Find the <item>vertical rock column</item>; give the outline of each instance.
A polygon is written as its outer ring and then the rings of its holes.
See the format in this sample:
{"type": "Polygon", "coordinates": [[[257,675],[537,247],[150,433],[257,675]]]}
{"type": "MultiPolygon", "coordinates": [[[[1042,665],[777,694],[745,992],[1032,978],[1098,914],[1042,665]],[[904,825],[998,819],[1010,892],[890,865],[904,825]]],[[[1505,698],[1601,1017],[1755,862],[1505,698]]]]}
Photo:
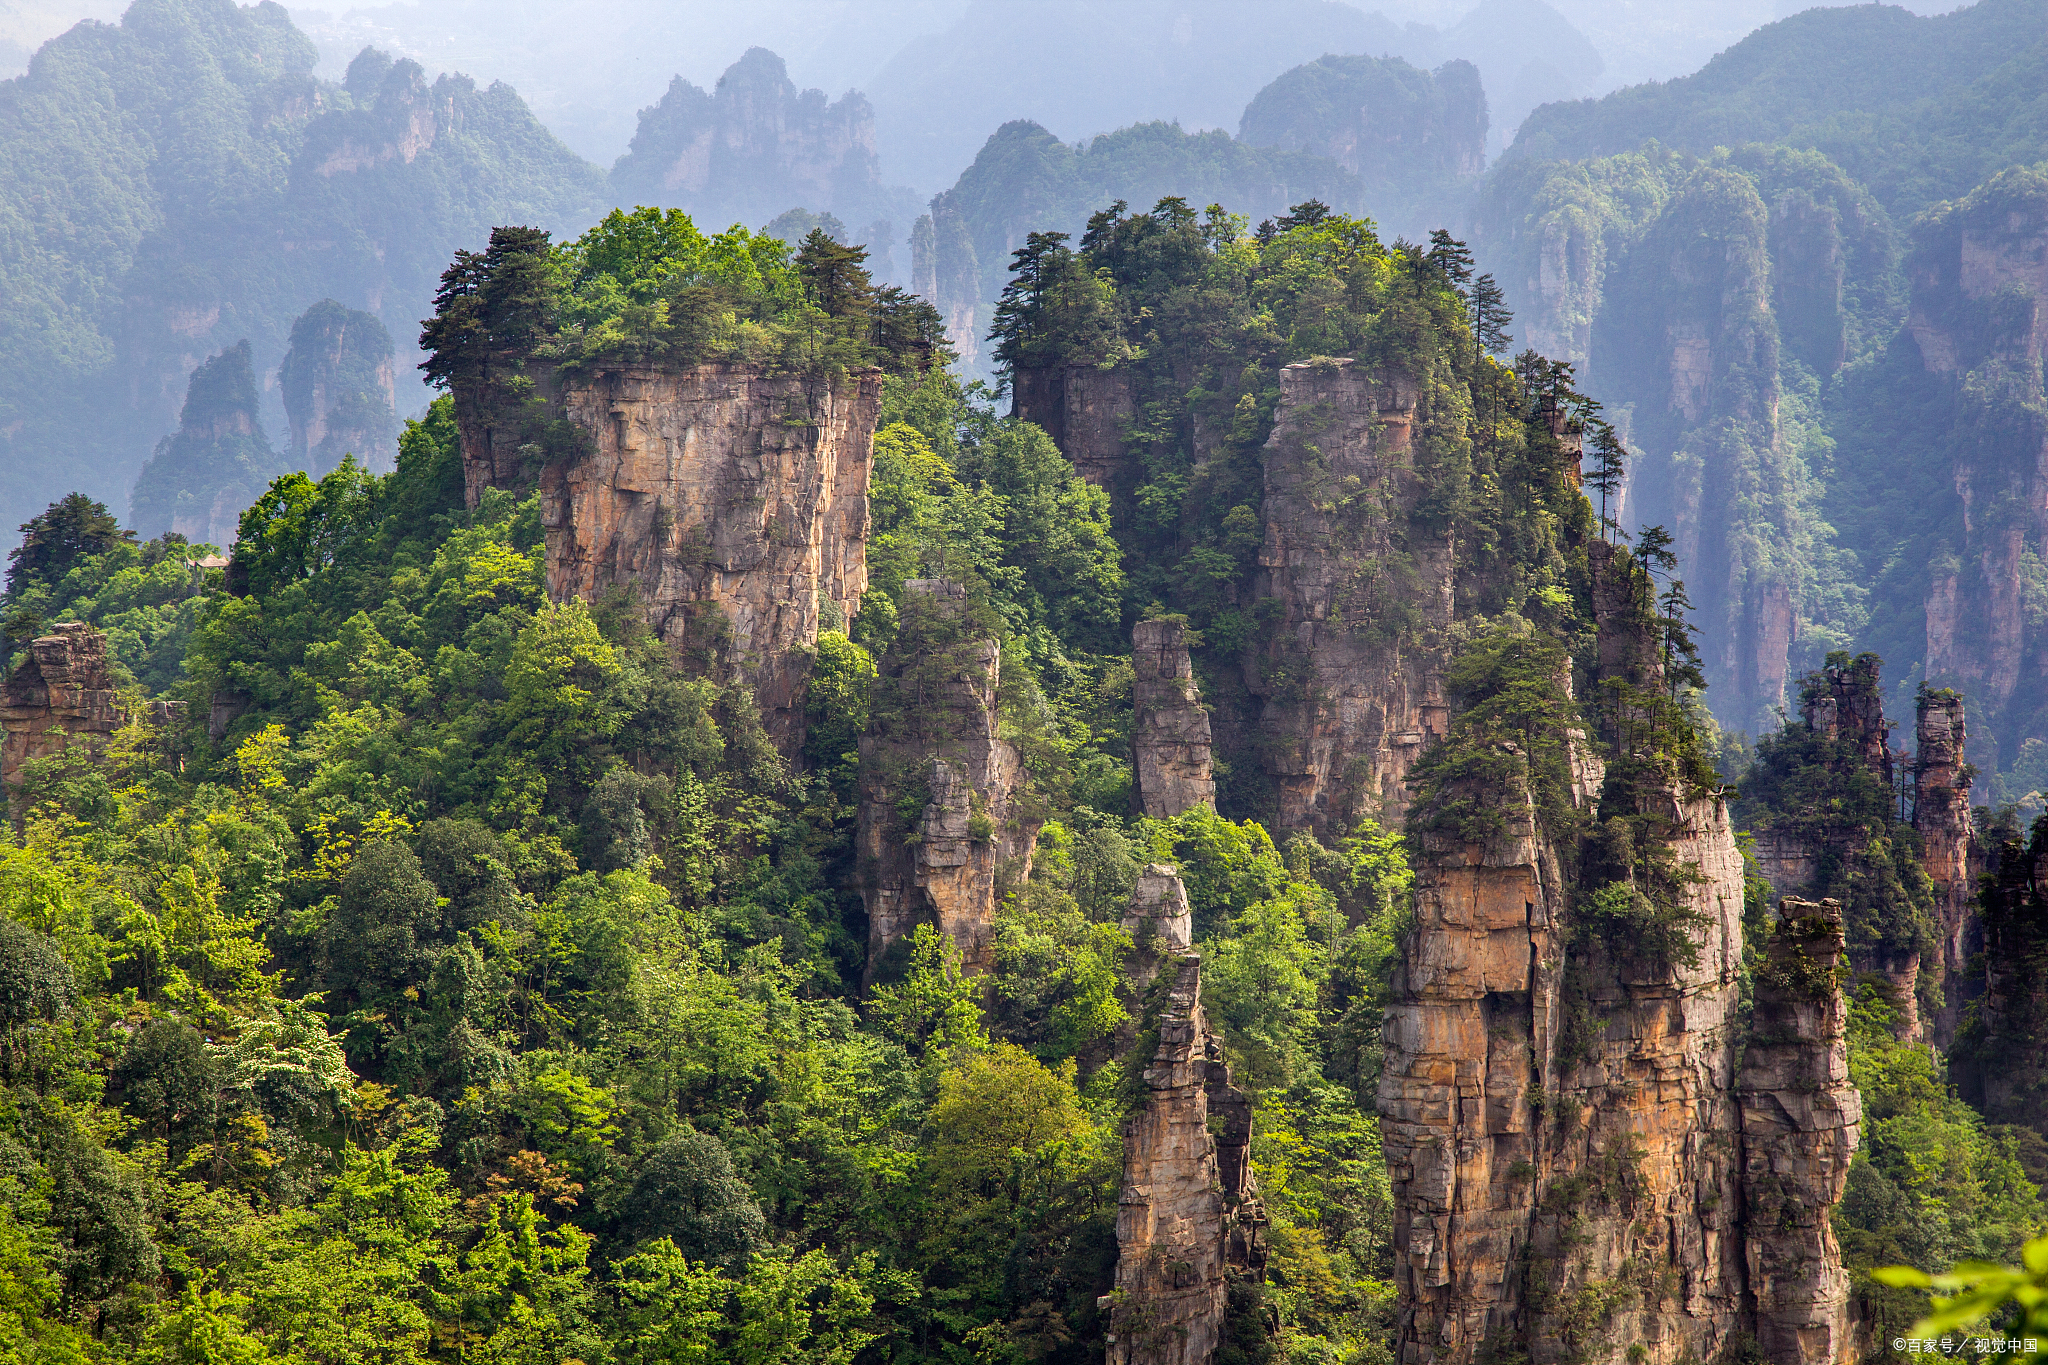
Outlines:
{"type": "Polygon", "coordinates": [[[1936,1045],[1945,1047],[1955,1037],[1966,990],[1964,967],[1972,948],[1968,941],[1976,928],[1974,882],[1970,872],[1970,775],[1965,767],[1965,718],[1963,697],[1945,689],[1921,694],[1917,706],[1913,825],[1923,839],[1923,865],[1934,885],[1941,933],[1941,960],[1935,964],[1944,990],[1944,1003],[1929,1028],[1936,1045]]]}
{"type": "Polygon", "coordinates": [[[105,635],[81,622],[59,624],[50,635],[36,638],[30,645],[30,657],[9,675],[0,694],[0,726],[4,726],[4,741],[0,741],[0,779],[11,798],[25,763],[62,752],[77,735],[107,737],[122,725],[114,683],[108,665],[105,635]]]}
{"type": "Polygon", "coordinates": [[[1374,814],[1385,827],[1398,827],[1409,797],[1405,777],[1428,743],[1444,734],[1450,714],[1441,685],[1446,634],[1455,603],[1454,556],[1449,534],[1425,530],[1408,519],[1423,491],[1412,460],[1418,397],[1406,376],[1336,360],[1290,364],[1280,372],[1281,399],[1264,458],[1263,536],[1257,592],[1282,608],[1263,652],[1247,659],[1247,687],[1262,704],[1256,748],[1276,784],[1280,829],[1308,829],[1326,839],[1349,832],[1361,815],[1374,814]]]}
{"type": "Polygon", "coordinates": [[[808,654],[827,615],[850,621],[866,588],[867,494],[880,386],[879,371],[858,372],[829,381],[763,374],[758,367],[716,364],[686,367],[624,366],[566,386],[567,417],[589,438],[586,454],[547,466],[540,478],[549,595],[593,599],[614,586],[629,588],[660,638],[714,671],[752,684],[767,731],[787,753],[800,746],[808,654]]]}
{"type": "Polygon", "coordinates": [[[993,966],[993,918],[1004,879],[1026,876],[1041,817],[1030,807],[1018,751],[999,736],[997,697],[1000,678],[1000,646],[974,618],[964,587],[942,579],[910,581],[898,636],[883,660],[869,733],[860,740],[860,803],[856,835],[869,928],[868,984],[888,947],[923,923],[935,924],[958,945],[966,971],[983,974],[993,966]]]}
{"type": "Polygon", "coordinates": [[[1848,1284],[1829,1216],[1844,1191],[1860,1132],[1860,1096],[1848,1078],[1845,1002],[1836,971],[1845,943],[1841,906],[1834,900],[1813,902],[1782,899],[1765,966],[1757,973],[1751,1039],[1738,1080],[1744,1157],[1745,1235],[1759,1347],[1772,1365],[1834,1365],[1849,1348],[1848,1284]]]}
{"type": "Polygon", "coordinates": [[[1141,1066],[1142,1099],[1124,1131],[1125,1163],[1117,1226],[1119,1254],[1107,1357],[1109,1365],[1210,1365],[1222,1340],[1227,1306],[1227,1270],[1262,1266],[1264,1220],[1248,1160],[1250,1098],[1232,1086],[1220,1041],[1210,1030],[1200,1001],[1200,957],[1190,946],[1186,894],[1173,868],[1152,864],[1141,877],[1123,924],[1134,938],[1134,958],[1146,1004],[1140,1046],[1153,1045],[1150,1058],[1128,1057],[1126,1065],[1141,1066]]]}
{"type": "Polygon", "coordinates": [[[1212,747],[1210,721],[1194,679],[1183,624],[1174,620],[1151,620],[1134,627],[1134,715],[1132,741],[1136,784],[1141,814],[1154,819],[1171,819],[1200,804],[1214,808],[1216,787],[1212,774],[1212,747]]]}

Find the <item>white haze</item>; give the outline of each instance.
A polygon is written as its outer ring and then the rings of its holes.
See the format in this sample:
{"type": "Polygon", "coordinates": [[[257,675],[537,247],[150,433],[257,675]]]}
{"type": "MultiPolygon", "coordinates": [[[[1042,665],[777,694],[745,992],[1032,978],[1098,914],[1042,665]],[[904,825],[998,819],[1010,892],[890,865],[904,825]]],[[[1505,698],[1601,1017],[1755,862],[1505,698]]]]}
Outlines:
{"type": "MultiPolygon", "coordinates": [[[[291,7],[292,18],[320,46],[322,74],[336,77],[365,44],[415,59],[432,73],[448,70],[510,83],[565,144],[607,168],[626,149],[640,109],[655,102],[675,74],[707,89],[748,47],[765,46],[784,58],[795,83],[833,95],[860,88],[874,102],[885,178],[927,194],[949,185],[1000,121],[1030,117],[1069,140],[1156,117],[1232,130],[1249,96],[1288,67],[1333,50],[1399,55],[1426,66],[1455,55],[1475,61],[1486,79],[1497,151],[1532,104],[1687,74],[1755,28],[1806,6],[1796,0],[1487,0],[1477,8],[1465,0],[760,0],[584,0],[402,0],[357,8],[291,7]]],[[[36,46],[80,19],[116,19],[118,0],[0,0],[0,73],[19,71],[36,46]]],[[[1908,7],[1929,14],[1956,7],[1947,0],[1915,0],[1908,7]]]]}

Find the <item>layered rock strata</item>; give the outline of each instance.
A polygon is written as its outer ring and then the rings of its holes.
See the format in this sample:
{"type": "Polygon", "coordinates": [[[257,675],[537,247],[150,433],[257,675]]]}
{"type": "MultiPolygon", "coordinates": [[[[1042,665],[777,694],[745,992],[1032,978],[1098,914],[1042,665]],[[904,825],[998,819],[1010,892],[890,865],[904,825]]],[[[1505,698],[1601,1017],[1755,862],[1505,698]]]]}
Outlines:
{"type": "Polygon", "coordinates": [[[1265,449],[1264,530],[1255,594],[1280,608],[1269,647],[1248,661],[1246,685],[1261,705],[1257,748],[1277,789],[1277,824],[1323,836],[1346,832],[1365,814],[1396,827],[1407,807],[1406,775],[1426,746],[1445,733],[1451,712],[1442,687],[1445,637],[1455,602],[1453,544],[1449,533],[1427,531],[1410,517],[1424,491],[1414,469],[1412,443],[1417,397],[1409,380],[1342,360],[1322,360],[1284,367],[1276,425],[1265,449]]]}
{"type": "Polygon", "coordinates": [[[1119,1253],[1107,1351],[1109,1365],[1211,1365],[1223,1340],[1230,1271],[1255,1271],[1265,1263],[1264,1216],[1249,1163],[1250,1099],[1232,1085],[1219,1038],[1210,1030],[1201,1002],[1201,962],[1190,946],[1186,895],[1173,868],[1153,864],[1142,874],[1123,925],[1132,933],[1146,1001],[1142,1042],[1157,1041],[1140,1074],[1144,1097],[1124,1129],[1125,1162],[1117,1225],[1119,1253]]]}
{"type": "MultiPolygon", "coordinates": [[[[687,367],[627,366],[568,382],[561,396],[569,420],[587,439],[587,451],[547,465],[540,477],[549,595],[593,599],[616,587],[631,590],[656,634],[688,657],[751,684],[769,732],[789,752],[800,743],[805,679],[820,624],[839,625],[855,616],[866,585],[867,494],[880,387],[878,371],[857,372],[828,382],[737,365],[711,364],[687,367]]],[[[475,477],[498,477],[495,465],[475,477]]]]}
{"type": "Polygon", "coordinates": [[[1939,972],[1943,1003],[1926,1022],[1931,1041],[1945,1049],[1953,1040],[1972,987],[1965,970],[1969,959],[1981,944],[1981,929],[1976,910],[1976,878],[1972,872],[1972,836],[1970,810],[1971,772],[1965,762],[1965,710],[1963,697],[1945,689],[1922,693],[1917,702],[1916,751],[1912,769],[1914,797],[1912,824],[1922,837],[1922,864],[1933,883],[1940,939],[1940,961],[1922,966],[1939,972]]]}
{"type": "Polygon", "coordinates": [[[1861,1101],[1848,1076],[1846,1003],[1836,973],[1845,942],[1841,905],[1829,899],[1816,903],[1787,898],[1781,902],[1765,965],[1757,974],[1751,1036],[1738,1082],[1747,1224],[1748,1283],[1755,1305],[1755,1336],[1764,1358],[1776,1365],[1832,1365],[1852,1357],[1848,1283],[1832,1228],[1831,1211],[1842,1196],[1860,1133],[1861,1101]]]}
{"type": "Polygon", "coordinates": [[[108,661],[106,635],[82,623],[73,622],[57,625],[51,634],[32,640],[27,660],[9,674],[0,695],[0,727],[4,727],[4,739],[0,739],[0,780],[11,799],[18,788],[24,763],[60,754],[78,738],[109,737],[124,723],[108,661]]]}
{"type": "Polygon", "coordinates": [[[1481,843],[1425,834],[1417,867],[1416,919],[1383,1028],[1387,1053],[1378,1102],[1396,1209],[1394,1234],[1403,1362],[1468,1361],[1497,1339],[1525,1343],[1533,1360],[1619,1360],[1632,1342],[1651,1363],[1710,1358],[1743,1326],[1743,1242],[1733,1093],[1743,865],[1721,800],[1668,797],[1666,850],[1688,874],[1682,909],[1696,921],[1696,963],[1639,963],[1576,937],[1565,857],[1541,832],[1526,790],[1471,792],[1501,815],[1502,833],[1481,843]]]}
{"type": "Polygon", "coordinates": [[[1175,619],[1139,622],[1133,629],[1134,709],[1132,740],[1135,782],[1140,813],[1153,819],[1171,819],[1198,805],[1215,806],[1216,785],[1212,773],[1212,737],[1209,717],[1193,675],[1185,626],[1175,619]]]}
{"type": "Polygon", "coordinates": [[[989,623],[976,622],[964,587],[944,580],[912,580],[907,586],[899,633],[881,665],[869,731],[860,741],[860,801],[856,833],[862,892],[870,923],[867,983],[871,985],[890,948],[922,923],[934,924],[958,947],[964,971],[980,975],[993,967],[994,916],[1003,883],[1027,875],[1041,816],[1030,799],[1018,750],[999,735],[998,707],[1001,655],[989,623]]]}

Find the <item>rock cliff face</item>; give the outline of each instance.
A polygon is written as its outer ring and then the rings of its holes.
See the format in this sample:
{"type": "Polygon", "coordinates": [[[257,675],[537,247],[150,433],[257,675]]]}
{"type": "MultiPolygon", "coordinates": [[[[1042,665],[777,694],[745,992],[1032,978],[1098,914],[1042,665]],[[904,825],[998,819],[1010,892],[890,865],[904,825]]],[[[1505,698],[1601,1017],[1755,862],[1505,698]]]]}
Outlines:
{"type": "Polygon", "coordinates": [[[1621,1360],[1632,1342],[1656,1362],[1711,1358],[1744,1325],[1739,1133],[1733,1094],[1742,885],[1740,856],[1719,800],[1671,801],[1669,854],[1698,877],[1683,893],[1700,926],[1696,966],[1633,966],[1576,937],[1562,854],[1538,830],[1527,792],[1487,792],[1504,818],[1504,833],[1480,844],[1426,836],[1417,868],[1416,918],[1385,1025],[1386,1059],[1378,1104],[1395,1197],[1396,1272],[1401,1301],[1401,1360],[1469,1361],[1492,1340],[1525,1343],[1534,1360],[1621,1360]]]}
{"type": "Polygon", "coordinates": [[[279,370],[279,381],[290,428],[292,465],[318,477],[337,467],[345,455],[352,454],[371,472],[386,473],[394,467],[398,424],[393,405],[394,382],[393,349],[389,332],[375,315],[351,310],[330,299],[314,305],[293,324],[290,347],[279,370]]]}
{"type": "Polygon", "coordinates": [[[206,361],[192,373],[178,431],[162,440],[135,483],[131,497],[131,522],[140,535],[155,536],[171,530],[194,542],[228,547],[235,541],[240,513],[258,497],[276,471],[277,462],[260,425],[250,345],[245,340],[206,361]]]}
{"type": "Polygon", "coordinates": [[[1041,815],[1029,797],[1017,749],[999,736],[1000,648],[987,623],[975,621],[964,587],[941,580],[911,580],[897,637],[882,661],[870,731],[860,740],[860,802],[856,834],[862,893],[870,923],[866,979],[871,985],[891,946],[928,922],[952,938],[969,973],[986,973],[993,965],[994,915],[1003,882],[1027,876],[1041,815]]]}
{"type": "Polygon", "coordinates": [[[1139,468],[1124,446],[1125,427],[1137,416],[1130,371],[1077,364],[1052,368],[1019,368],[1013,373],[1012,415],[1036,423],[1048,433],[1080,474],[1091,483],[1107,489],[1120,507],[1134,491],[1139,468]]]}
{"type": "Polygon", "coordinates": [[[1190,945],[1186,894],[1173,868],[1153,864],[1142,874],[1123,925],[1134,938],[1137,989],[1147,998],[1138,1046],[1153,1048],[1141,1071],[1142,1098],[1124,1133],[1125,1166],[1116,1227],[1119,1252],[1108,1348],[1110,1365],[1210,1365],[1224,1336],[1228,1272],[1254,1270],[1264,1264],[1263,1215],[1249,1161],[1250,1099],[1232,1086],[1220,1039],[1210,1031],[1201,1003],[1201,962],[1190,945]]]}
{"type": "Polygon", "coordinates": [[[2048,542],[2048,423],[2041,418],[2039,364],[2048,341],[2048,179],[2035,172],[2005,172],[1955,206],[1944,206],[1919,226],[1908,266],[1912,300],[1906,328],[1930,377],[1955,409],[1955,430],[1969,435],[1943,443],[1962,534],[1947,543],[1927,582],[1925,674],[1931,683],[1956,686],[1970,696],[1980,718],[1997,722],[2016,700],[2014,720],[2033,723],[2042,698],[2021,695],[2023,678],[2038,677],[2048,642],[2028,635],[2023,607],[2024,558],[2048,542]]]}
{"type": "MultiPolygon", "coordinates": [[[[866,583],[867,490],[881,380],[869,371],[828,383],[791,376],[768,377],[746,366],[706,365],[681,368],[625,367],[563,385],[567,418],[588,441],[585,453],[547,465],[540,478],[549,592],[591,599],[614,587],[630,588],[659,636],[707,666],[751,682],[769,733],[788,750],[801,741],[803,684],[821,620],[841,624],[856,614],[866,583]]],[[[477,486],[500,477],[489,448],[473,461],[465,431],[465,457],[477,486]]]]}
{"type": "MultiPolygon", "coordinates": [[[[1850,784],[1861,775],[1884,797],[1888,820],[1896,756],[1888,743],[1893,724],[1885,718],[1878,663],[1873,656],[1862,656],[1843,666],[1832,665],[1806,679],[1802,687],[1801,724],[1807,734],[1834,747],[1826,752],[1835,780],[1850,784]]],[[[1793,810],[1791,822],[1781,822],[1773,811],[1753,815],[1760,869],[1777,896],[1804,896],[1818,891],[1822,879],[1843,868],[1868,867],[1874,830],[1857,819],[1835,824],[1813,820],[1811,811],[1793,810]]],[[[1913,934],[1897,933],[1880,936],[1862,935],[1849,945],[1854,969],[1882,977],[1897,1008],[1897,1031],[1905,1039],[1921,1035],[1920,999],[1939,983],[1942,961],[1926,962],[1913,934]],[[1922,990],[1923,971],[1932,978],[1922,990]]],[[[1960,711],[1944,768],[1931,749],[1926,760],[1936,763],[1934,782],[1954,782],[1960,777],[1960,711]]],[[[1961,937],[1970,894],[1966,869],[1959,884],[1953,867],[1947,867],[1948,892],[1961,937]]],[[[1936,815],[1943,798],[1936,794],[1925,817],[1954,819],[1957,811],[1936,815]]],[[[1957,837],[1967,858],[1967,803],[1957,837]]],[[[1939,881],[1945,870],[1929,864],[1927,871],[1939,881]]],[[[1885,907],[1910,916],[1912,905],[1885,907]]],[[[1944,844],[1944,858],[1954,852],[1944,844]]]]}
{"type": "Polygon", "coordinates": [[[1995,849],[1982,895],[1983,976],[1974,1024],[1964,1026],[1951,1052],[1953,1072],[1960,1094],[1993,1122],[2023,1124],[2048,1133],[2048,825],[2037,824],[2029,841],[2010,830],[1995,849]]]}
{"type": "Polygon", "coordinates": [[[1211,726],[1193,676],[1184,626],[1175,619],[1140,622],[1133,631],[1134,707],[1132,742],[1136,786],[1141,814],[1156,819],[1170,819],[1198,805],[1214,807],[1216,787],[1212,774],[1211,726]]]}
{"type": "Polygon", "coordinates": [[[853,91],[832,102],[820,89],[798,91],[780,57],[764,48],[752,48],[724,72],[710,93],[676,76],[657,105],[641,111],[631,147],[611,171],[616,202],[678,204],[707,232],[737,220],[757,225],[794,206],[833,211],[850,220],[877,211],[883,194],[876,151],[874,111],[865,96],[853,91]]]}
{"type": "Polygon", "coordinates": [[[1411,459],[1417,396],[1399,379],[1338,359],[1283,368],[1279,413],[1265,452],[1264,529],[1255,594],[1279,604],[1279,622],[1268,651],[1247,665],[1247,687],[1262,704],[1259,747],[1278,792],[1277,822],[1282,828],[1344,833],[1365,813],[1397,827],[1408,804],[1405,776],[1426,745],[1443,734],[1451,714],[1442,689],[1443,638],[1454,608],[1452,539],[1407,521],[1421,492],[1411,459]],[[1392,535],[1398,525],[1405,539],[1397,548],[1392,535]],[[1385,515],[1365,516],[1368,503],[1385,515]]]}
{"type": "Polygon", "coordinates": [[[0,693],[0,727],[4,727],[4,740],[0,740],[0,782],[12,800],[24,763],[58,754],[80,737],[105,739],[123,724],[107,659],[106,635],[79,622],[59,624],[51,634],[31,641],[28,659],[8,676],[0,693]]]}
{"type": "Polygon", "coordinates": [[[1977,913],[1970,810],[1972,777],[1964,761],[1966,729],[1963,698],[1948,690],[1921,693],[1917,703],[1912,824],[1923,840],[1923,866],[1933,883],[1940,938],[1940,961],[1922,964],[1922,970],[1939,972],[1944,1004],[1923,1022],[1934,1045],[1945,1048],[1954,1040],[1963,1008],[1975,990],[1965,969],[1970,958],[1981,946],[1982,932],[1977,913]]]}
{"type": "Polygon", "coordinates": [[[1852,1357],[1847,1274],[1842,1268],[1830,1216],[1844,1191],[1860,1132],[1861,1100],[1848,1077],[1846,1004],[1835,973],[1844,945],[1843,912],[1836,901],[1807,902],[1782,900],[1764,966],[1757,975],[1751,1036],[1737,1084],[1741,1109],[1742,1176],[1750,1235],[1746,1241],[1749,1289],[1755,1304],[1755,1336],[1765,1358],[1777,1365],[1832,1365],[1852,1357]]]}

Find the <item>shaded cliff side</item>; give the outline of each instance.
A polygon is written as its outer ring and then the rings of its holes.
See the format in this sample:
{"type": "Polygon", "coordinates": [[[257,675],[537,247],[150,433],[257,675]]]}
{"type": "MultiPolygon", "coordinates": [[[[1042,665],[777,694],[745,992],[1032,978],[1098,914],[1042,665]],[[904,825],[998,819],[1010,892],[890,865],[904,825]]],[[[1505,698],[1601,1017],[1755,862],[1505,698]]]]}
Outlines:
{"type": "Polygon", "coordinates": [[[192,542],[228,546],[234,543],[241,511],[256,499],[277,469],[278,461],[261,427],[249,342],[243,341],[204,362],[191,376],[178,430],[158,443],[154,455],[138,476],[131,497],[130,522],[145,537],[174,531],[192,542]]]}
{"type": "Polygon", "coordinates": [[[317,478],[331,471],[350,453],[372,473],[388,473],[394,465],[399,424],[393,408],[394,380],[393,346],[389,332],[375,315],[351,310],[331,299],[313,305],[292,326],[289,350],[280,365],[278,377],[290,430],[290,463],[317,478]]]}
{"type": "Polygon", "coordinates": [[[1982,996],[1957,1039],[1951,1058],[1959,1093],[1993,1122],[2021,1124],[2048,1136],[2048,893],[2048,822],[2038,820],[2027,838],[2011,826],[1998,831],[1982,893],[1982,996]]]}
{"type": "Polygon", "coordinates": [[[908,583],[898,633],[880,664],[868,732],[859,741],[858,877],[870,924],[865,983],[892,969],[886,954],[920,924],[932,924],[959,948],[963,970],[982,975],[994,966],[995,911],[1004,888],[1028,875],[1036,833],[1045,816],[1031,799],[1018,748],[1000,735],[1001,660],[999,626],[963,586],[938,579],[908,583]]]}

